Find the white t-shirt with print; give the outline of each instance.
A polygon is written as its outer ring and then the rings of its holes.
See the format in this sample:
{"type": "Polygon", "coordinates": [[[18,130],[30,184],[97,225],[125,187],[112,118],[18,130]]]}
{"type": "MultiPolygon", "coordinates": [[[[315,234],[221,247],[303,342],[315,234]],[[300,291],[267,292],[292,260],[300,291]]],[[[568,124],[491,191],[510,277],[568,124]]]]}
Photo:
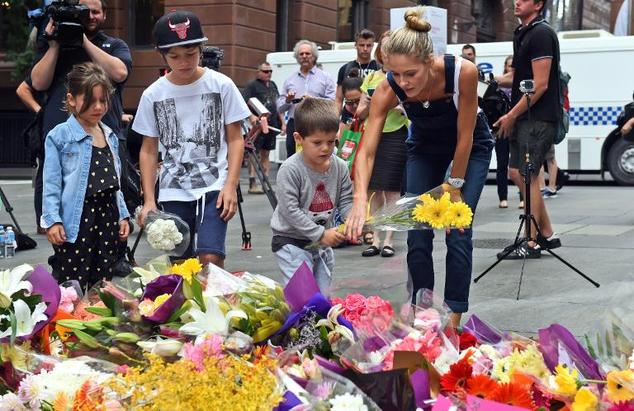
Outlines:
{"type": "Polygon", "coordinates": [[[159,201],[189,201],[198,200],[207,192],[221,190],[225,183],[228,171],[227,146],[224,126],[244,119],[249,116],[250,112],[239,91],[231,79],[220,73],[205,68],[205,73],[196,81],[187,85],[175,85],[165,77],[160,78],[152,84],[143,92],[132,129],[141,135],[159,138],[159,148],[163,157],[160,173],[159,201]]]}

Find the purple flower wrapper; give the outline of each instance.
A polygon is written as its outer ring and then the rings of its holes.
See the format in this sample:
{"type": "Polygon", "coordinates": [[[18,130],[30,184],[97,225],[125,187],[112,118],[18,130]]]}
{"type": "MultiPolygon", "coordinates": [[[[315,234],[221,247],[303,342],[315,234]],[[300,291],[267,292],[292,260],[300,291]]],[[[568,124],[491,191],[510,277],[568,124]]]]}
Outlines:
{"type": "Polygon", "coordinates": [[[549,369],[553,371],[558,364],[562,362],[569,366],[574,366],[587,379],[600,380],[604,380],[605,378],[598,364],[587,352],[571,333],[566,328],[559,324],[552,324],[550,327],[538,330],[539,340],[539,348],[549,369]],[[563,349],[569,358],[560,358],[559,354],[563,349]]]}
{"type": "Polygon", "coordinates": [[[143,318],[149,321],[160,324],[165,323],[169,318],[185,301],[185,297],[183,291],[183,276],[173,275],[164,275],[157,278],[148,284],[142,297],[142,300],[149,299],[153,301],[159,296],[163,294],[171,294],[171,297],[164,302],[152,315],[147,317],[143,316],[143,318]]]}

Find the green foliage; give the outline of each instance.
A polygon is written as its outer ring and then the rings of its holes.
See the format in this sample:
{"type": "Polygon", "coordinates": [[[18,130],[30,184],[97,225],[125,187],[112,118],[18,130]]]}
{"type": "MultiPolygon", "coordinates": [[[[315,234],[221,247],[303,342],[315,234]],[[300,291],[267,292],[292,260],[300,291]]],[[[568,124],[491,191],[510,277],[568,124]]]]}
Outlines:
{"type": "Polygon", "coordinates": [[[24,78],[33,62],[35,53],[32,49],[28,47],[28,43],[30,28],[27,16],[28,6],[33,7],[28,1],[20,0],[11,0],[0,3],[0,50],[5,51],[8,61],[15,63],[15,66],[11,74],[13,80],[19,81],[24,78]]]}

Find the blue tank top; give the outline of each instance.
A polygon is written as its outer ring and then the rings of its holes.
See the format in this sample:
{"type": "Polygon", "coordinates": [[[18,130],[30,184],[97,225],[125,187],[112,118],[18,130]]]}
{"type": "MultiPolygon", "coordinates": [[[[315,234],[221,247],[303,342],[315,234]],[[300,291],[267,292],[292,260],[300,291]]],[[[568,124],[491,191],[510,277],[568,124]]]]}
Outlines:
{"type": "Polygon", "coordinates": [[[438,100],[430,101],[429,107],[425,108],[422,101],[407,101],[407,96],[394,79],[392,73],[388,72],[387,77],[389,84],[401,103],[411,121],[411,133],[407,140],[408,149],[419,153],[442,154],[454,154],[457,141],[457,122],[458,112],[453,100],[453,95],[455,91],[454,77],[455,67],[455,56],[445,54],[444,59],[445,92],[446,96],[438,100]]]}

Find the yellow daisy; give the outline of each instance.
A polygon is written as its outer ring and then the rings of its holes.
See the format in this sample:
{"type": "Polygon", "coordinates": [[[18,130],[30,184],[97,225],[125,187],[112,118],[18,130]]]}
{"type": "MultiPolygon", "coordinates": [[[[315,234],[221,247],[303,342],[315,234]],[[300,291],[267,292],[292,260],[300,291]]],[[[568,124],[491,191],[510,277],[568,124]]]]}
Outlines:
{"type": "Polygon", "coordinates": [[[571,407],[572,411],[596,411],[598,403],[598,398],[587,388],[583,387],[578,390],[571,407]]]}
{"type": "Polygon", "coordinates": [[[197,258],[191,258],[184,261],[183,263],[174,265],[171,270],[173,274],[181,275],[187,283],[191,283],[193,276],[199,273],[203,268],[197,258]]]}
{"type": "Polygon", "coordinates": [[[607,396],[610,401],[615,402],[628,401],[634,399],[634,372],[631,370],[625,370],[621,371],[612,371],[607,374],[607,396]]]}
{"type": "Polygon", "coordinates": [[[457,202],[451,203],[448,209],[446,219],[447,225],[456,228],[465,228],[470,226],[472,221],[473,213],[469,206],[461,201],[457,202]]]}
{"type": "Polygon", "coordinates": [[[428,204],[426,203],[423,207],[425,208],[424,213],[425,222],[429,224],[433,229],[444,229],[446,226],[446,215],[448,208],[449,210],[450,202],[447,197],[447,201],[443,198],[428,204]]]}
{"type": "Polygon", "coordinates": [[[566,367],[562,365],[557,365],[555,369],[555,382],[557,385],[557,393],[563,395],[573,397],[577,392],[577,382],[578,374],[577,370],[566,367]]]}

